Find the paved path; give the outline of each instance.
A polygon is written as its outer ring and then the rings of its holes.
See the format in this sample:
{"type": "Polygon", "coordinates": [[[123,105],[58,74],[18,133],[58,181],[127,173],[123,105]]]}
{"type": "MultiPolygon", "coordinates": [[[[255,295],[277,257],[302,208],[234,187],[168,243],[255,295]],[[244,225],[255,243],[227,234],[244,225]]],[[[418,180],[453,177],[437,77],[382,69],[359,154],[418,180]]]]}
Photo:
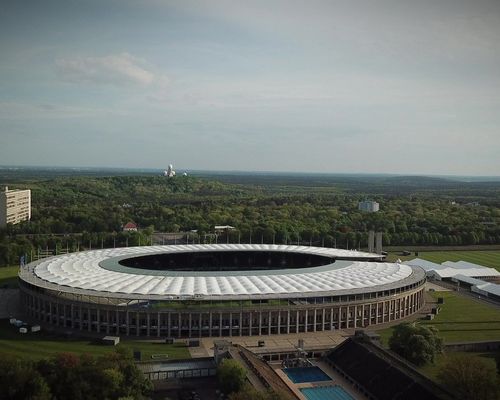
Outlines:
{"type": "Polygon", "coordinates": [[[235,344],[241,345],[253,351],[258,350],[271,352],[283,350],[294,350],[298,344],[298,339],[304,339],[304,348],[310,349],[330,347],[334,347],[343,342],[349,336],[349,332],[343,331],[328,331],[274,335],[248,336],[240,337],[238,336],[218,338],[220,337],[200,338],[200,348],[198,348],[191,353],[195,358],[197,354],[204,357],[213,355],[214,340],[227,340],[235,344]],[[265,347],[258,347],[258,341],[264,341],[265,347]]]}

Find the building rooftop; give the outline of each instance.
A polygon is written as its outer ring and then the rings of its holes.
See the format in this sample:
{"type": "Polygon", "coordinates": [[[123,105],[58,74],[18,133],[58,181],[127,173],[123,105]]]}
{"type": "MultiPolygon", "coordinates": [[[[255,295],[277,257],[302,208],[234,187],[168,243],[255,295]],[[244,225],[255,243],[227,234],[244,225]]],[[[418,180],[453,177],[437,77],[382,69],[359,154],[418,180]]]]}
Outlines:
{"type": "Polygon", "coordinates": [[[65,287],[90,291],[155,296],[172,299],[197,298],[195,299],[212,298],[220,300],[260,298],[310,297],[316,295],[337,295],[363,293],[367,291],[387,290],[416,282],[424,278],[424,272],[420,269],[401,264],[369,261],[381,256],[356,251],[313,247],[277,245],[220,244],[216,245],[190,245],[134,247],[88,251],[57,256],[43,260],[35,265],[31,273],[32,277],[57,286],[61,289],[65,287]],[[243,251],[277,251],[328,256],[335,259],[351,257],[359,261],[341,260],[317,267],[270,270],[204,271],[178,271],[139,269],[122,266],[119,262],[121,259],[151,254],[161,254],[172,252],[243,251]]]}
{"type": "Polygon", "coordinates": [[[431,275],[439,279],[450,278],[459,275],[474,277],[491,277],[500,276],[500,272],[493,268],[485,267],[480,265],[462,261],[455,262],[447,261],[441,264],[434,263],[423,259],[415,258],[415,259],[403,262],[404,265],[418,266],[424,269],[428,275],[431,275]]]}

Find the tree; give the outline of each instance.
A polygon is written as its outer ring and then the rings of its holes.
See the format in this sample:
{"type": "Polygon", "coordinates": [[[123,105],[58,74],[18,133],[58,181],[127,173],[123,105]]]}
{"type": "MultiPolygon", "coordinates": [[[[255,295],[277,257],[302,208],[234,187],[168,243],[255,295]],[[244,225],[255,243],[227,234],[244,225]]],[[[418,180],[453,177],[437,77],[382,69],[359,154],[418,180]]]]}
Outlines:
{"type": "Polygon", "coordinates": [[[51,399],[50,389],[45,381],[38,371],[34,367],[32,363],[27,361],[17,360],[3,355],[0,360],[0,387],[1,389],[0,398],[6,398],[14,400],[22,400],[26,399],[39,400],[47,400],[51,399]]]}
{"type": "Polygon", "coordinates": [[[499,385],[500,381],[494,366],[489,364],[484,360],[466,355],[450,356],[438,374],[438,378],[445,387],[455,394],[458,400],[494,400],[500,398],[499,385]]]}
{"type": "Polygon", "coordinates": [[[429,327],[412,323],[404,323],[398,325],[394,328],[393,333],[389,340],[389,345],[390,349],[414,364],[418,365],[422,365],[428,362],[433,362],[436,354],[442,352],[442,339],[437,336],[437,330],[433,327],[429,327]]]}
{"type": "Polygon", "coordinates": [[[71,353],[61,353],[48,360],[42,360],[37,363],[37,369],[49,387],[53,398],[59,399],[92,400],[108,399],[112,400],[129,397],[135,399],[140,399],[152,389],[152,384],[135,365],[130,350],[118,348],[116,352],[98,358],[88,355],[77,356],[71,353]]]}
{"type": "Polygon", "coordinates": [[[235,360],[229,359],[224,359],[220,364],[217,369],[217,376],[220,386],[224,393],[228,393],[238,392],[243,386],[245,382],[246,376],[246,372],[244,368],[235,360]]]}

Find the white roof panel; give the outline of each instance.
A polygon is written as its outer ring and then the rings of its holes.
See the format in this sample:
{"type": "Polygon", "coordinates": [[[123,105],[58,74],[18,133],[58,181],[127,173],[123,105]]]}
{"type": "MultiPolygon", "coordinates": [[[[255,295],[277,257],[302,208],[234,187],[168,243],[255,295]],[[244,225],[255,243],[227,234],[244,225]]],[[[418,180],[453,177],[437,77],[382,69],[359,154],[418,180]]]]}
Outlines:
{"type": "Polygon", "coordinates": [[[299,246],[269,245],[244,245],[222,244],[220,245],[200,245],[154,246],[96,250],[57,256],[39,262],[34,269],[34,275],[45,281],[78,289],[130,294],[170,296],[241,296],[279,294],[300,294],[349,289],[361,289],[394,283],[411,276],[414,270],[408,265],[379,262],[357,261],[344,261],[318,267],[280,270],[254,271],[229,271],[209,273],[199,273],[195,271],[162,271],[163,275],[157,275],[158,271],[142,270],[132,271],[123,266],[123,271],[103,268],[102,263],[116,257],[126,258],[132,256],[174,252],[239,251],[284,251],[320,255],[336,258],[374,259],[378,255],[347,250],[299,246]]]}

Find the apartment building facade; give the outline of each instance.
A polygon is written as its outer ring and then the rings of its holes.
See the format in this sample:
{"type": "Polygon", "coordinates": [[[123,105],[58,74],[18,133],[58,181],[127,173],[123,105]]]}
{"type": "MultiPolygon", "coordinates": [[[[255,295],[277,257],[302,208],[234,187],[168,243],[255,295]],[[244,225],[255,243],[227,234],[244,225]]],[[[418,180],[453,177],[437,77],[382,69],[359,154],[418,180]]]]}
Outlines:
{"type": "Polygon", "coordinates": [[[0,227],[4,227],[9,223],[14,224],[31,219],[31,190],[10,190],[6,186],[4,191],[0,192],[0,227]]]}

